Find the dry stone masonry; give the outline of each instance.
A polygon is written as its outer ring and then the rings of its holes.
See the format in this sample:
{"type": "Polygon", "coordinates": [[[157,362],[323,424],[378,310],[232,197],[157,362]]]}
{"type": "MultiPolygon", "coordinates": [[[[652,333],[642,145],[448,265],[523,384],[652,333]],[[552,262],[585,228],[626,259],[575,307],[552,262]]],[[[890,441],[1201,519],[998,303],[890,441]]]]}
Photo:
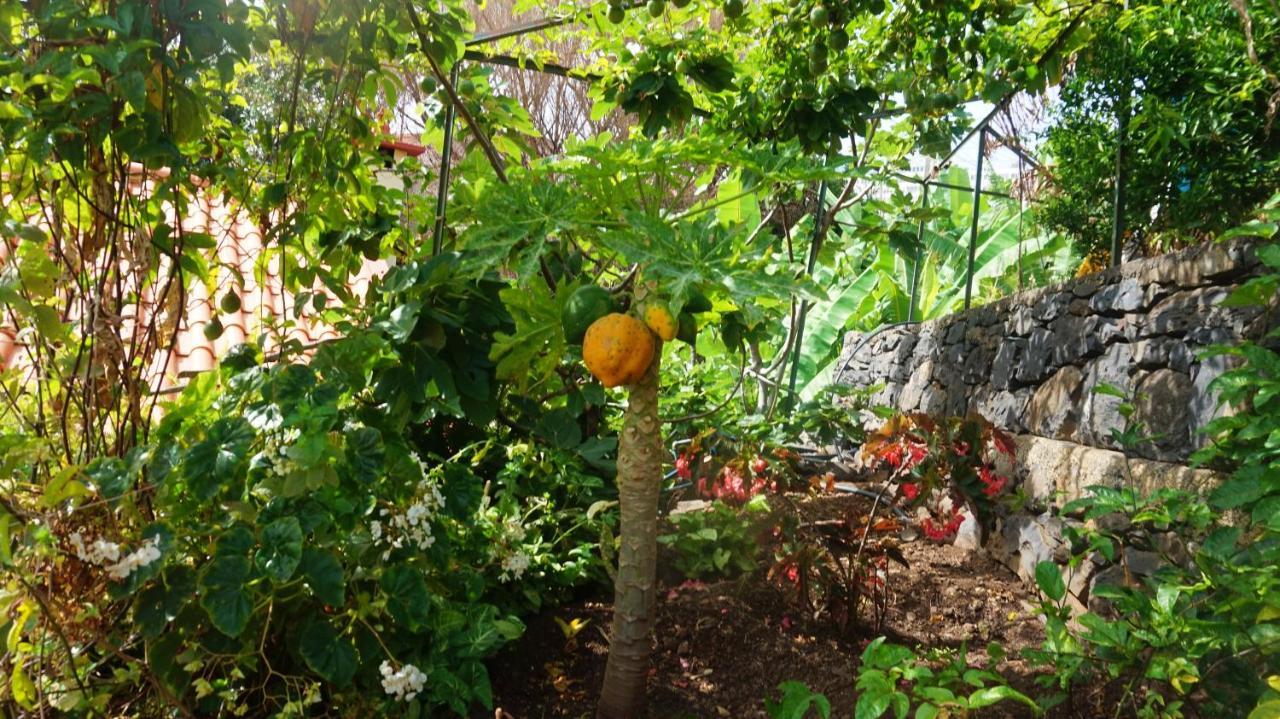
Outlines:
{"type": "Polygon", "coordinates": [[[884,385],[875,401],[904,410],[946,415],[977,411],[1008,430],[1105,449],[1117,448],[1110,430],[1123,428],[1119,398],[1094,393],[1105,382],[1136,398],[1138,419],[1159,439],[1136,449],[1137,457],[1181,463],[1205,440],[1199,431],[1219,410],[1208,383],[1227,369],[1229,357],[1201,355],[1209,346],[1263,335],[1267,316],[1257,307],[1227,307],[1221,302],[1258,268],[1251,243],[1243,242],[1210,245],[1124,265],[1061,284],[1020,293],[971,310],[931,322],[895,327],[867,336],[852,333],[846,338],[836,380],[859,386],[884,385]]]}
{"type": "MultiPolygon", "coordinates": [[[[1214,472],[1185,466],[1190,454],[1206,440],[1201,430],[1220,411],[1209,383],[1230,367],[1230,356],[1205,354],[1210,345],[1263,337],[1274,318],[1255,307],[1229,307],[1222,300],[1258,269],[1252,242],[1242,241],[1201,247],[1132,263],[1057,285],[1017,294],[965,312],[931,322],[893,327],[868,335],[848,334],[835,379],[861,387],[882,386],[873,402],[936,415],[959,415],[975,410],[1016,435],[1016,461],[999,471],[1014,477],[1028,502],[1024,510],[993,519],[990,536],[982,537],[972,522],[961,539],[969,548],[981,547],[1033,584],[1036,564],[1048,560],[1059,563],[1075,607],[1091,606],[1092,589],[1100,582],[1114,582],[1125,569],[1095,556],[1072,568],[1063,529],[1080,523],[1080,518],[1060,515],[1059,508],[1094,485],[1131,486],[1145,494],[1165,486],[1204,492],[1217,480],[1214,472]],[[1122,453],[1111,433],[1125,428],[1120,398],[1094,392],[1105,383],[1134,399],[1136,416],[1157,439],[1122,453]]],[[[1155,553],[1127,550],[1126,565],[1131,576],[1153,573],[1163,559],[1155,553]]],[[[1175,556],[1178,548],[1170,546],[1163,556],[1175,556]]]]}

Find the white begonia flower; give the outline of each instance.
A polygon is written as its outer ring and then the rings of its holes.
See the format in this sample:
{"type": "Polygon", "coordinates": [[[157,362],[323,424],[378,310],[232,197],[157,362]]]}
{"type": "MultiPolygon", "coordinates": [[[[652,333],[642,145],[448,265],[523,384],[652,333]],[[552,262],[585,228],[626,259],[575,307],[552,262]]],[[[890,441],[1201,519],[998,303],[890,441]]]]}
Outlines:
{"type": "Polygon", "coordinates": [[[136,570],[149,565],[162,556],[158,546],[158,539],[154,537],[145,541],[138,549],[122,558],[119,544],[99,538],[94,540],[86,546],[82,535],[77,531],[68,535],[68,540],[78,558],[87,563],[103,566],[111,579],[119,581],[125,579],[136,570]]]}
{"type": "Polygon", "coordinates": [[[519,580],[524,572],[529,566],[531,561],[529,556],[522,552],[517,552],[504,559],[502,566],[503,573],[499,580],[504,582],[515,580],[519,580]]]}
{"type": "Polygon", "coordinates": [[[389,661],[384,660],[378,668],[382,677],[381,682],[385,693],[394,697],[398,700],[411,701],[423,690],[428,676],[412,664],[405,664],[397,671],[389,661]]]}

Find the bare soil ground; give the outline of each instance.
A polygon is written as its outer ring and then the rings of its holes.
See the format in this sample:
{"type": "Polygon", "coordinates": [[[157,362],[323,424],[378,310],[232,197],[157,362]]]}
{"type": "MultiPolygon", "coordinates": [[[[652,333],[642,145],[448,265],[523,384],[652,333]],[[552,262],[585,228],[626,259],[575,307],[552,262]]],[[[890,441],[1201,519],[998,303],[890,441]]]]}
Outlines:
{"type": "MultiPolygon", "coordinates": [[[[831,700],[833,717],[852,717],[857,695],[854,689],[860,653],[870,640],[879,635],[916,648],[968,646],[975,656],[992,641],[1003,646],[1011,658],[1000,669],[1016,686],[1029,694],[1035,690],[1029,668],[1017,658],[1019,650],[1040,645],[1043,627],[1032,611],[1036,595],[1006,568],[983,555],[917,540],[901,547],[911,569],[895,568],[888,583],[891,591],[883,628],[841,631],[828,620],[802,616],[793,597],[765,578],[763,569],[740,578],[707,585],[683,585],[673,578],[661,585],[656,612],[653,664],[649,680],[650,716],[661,719],[689,717],[765,717],[763,698],[776,695],[779,682],[799,679],[831,700]]],[[[566,605],[532,619],[525,636],[489,663],[499,716],[526,719],[592,716],[605,665],[610,606],[604,599],[566,605]],[[555,619],[585,622],[587,626],[570,639],[555,619]]],[[[798,509],[807,519],[841,513],[866,500],[856,497],[825,498],[801,503],[798,509]]],[[[1071,710],[1057,709],[1054,716],[1096,716],[1103,708],[1081,698],[1071,710]]],[[[1006,703],[982,716],[1030,716],[1006,703]]]]}

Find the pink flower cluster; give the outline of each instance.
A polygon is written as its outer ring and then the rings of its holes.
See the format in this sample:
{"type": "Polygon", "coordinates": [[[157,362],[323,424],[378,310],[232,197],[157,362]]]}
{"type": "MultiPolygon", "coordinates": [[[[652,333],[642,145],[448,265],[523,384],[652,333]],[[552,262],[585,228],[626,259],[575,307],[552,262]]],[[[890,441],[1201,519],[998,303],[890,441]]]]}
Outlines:
{"type": "MultiPolygon", "coordinates": [[[[696,487],[698,494],[706,498],[717,499],[736,504],[744,503],[752,497],[766,490],[777,491],[777,482],[769,477],[767,473],[769,463],[762,458],[757,458],[750,463],[751,478],[745,477],[735,463],[726,464],[710,483],[705,476],[697,480],[696,487]]],[[[679,473],[679,463],[676,469],[679,473]]]]}

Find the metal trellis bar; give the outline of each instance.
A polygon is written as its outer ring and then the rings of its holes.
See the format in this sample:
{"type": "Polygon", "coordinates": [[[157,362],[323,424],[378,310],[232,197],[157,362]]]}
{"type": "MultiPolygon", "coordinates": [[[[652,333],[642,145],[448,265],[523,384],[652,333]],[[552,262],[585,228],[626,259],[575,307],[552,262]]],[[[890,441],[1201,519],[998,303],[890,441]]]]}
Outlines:
{"type": "MultiPolygon", "coordinates": [[[[436,215],[433,235],[432,256],[438,255],[443,249],[443,235],[446,218],[448,188],[450,183],[453,135],[456,118],[456,106],[451,102],[446,109],[445,129],[441,152],[441,165],[438,186],[436,209],[436,215]]],[[[462,61],[460,60],[454,64],[450,74],[450,81],[455,87],[458,82],[462,61]]]]}
{"type": "Polygon", "coordinates": [[[986,140],[986,129],[984,124],[978,134],[978,153],[975,176],[973,200],[973,208],[970,232],[970,239],[964,301],[964,309],[968,310],[971,306],[973,276],[975,267],[978,232],[978,225],[980,213],[981,192],[986,140]]]}
{"type": "MultiPolygon", "coordinates": [[[[915,248],[916,252],[910,282],[909,299],[907,321],[912,322],[915,318],[915,307],[918,296],[918,285],[924,259],[924,238],[926,221],[923,216],[919,222],[915,248]]],[[[928,208],[928,199],[929,183],[923,183],[922,187],[921,208],[922,212],[928,208]]]]}

